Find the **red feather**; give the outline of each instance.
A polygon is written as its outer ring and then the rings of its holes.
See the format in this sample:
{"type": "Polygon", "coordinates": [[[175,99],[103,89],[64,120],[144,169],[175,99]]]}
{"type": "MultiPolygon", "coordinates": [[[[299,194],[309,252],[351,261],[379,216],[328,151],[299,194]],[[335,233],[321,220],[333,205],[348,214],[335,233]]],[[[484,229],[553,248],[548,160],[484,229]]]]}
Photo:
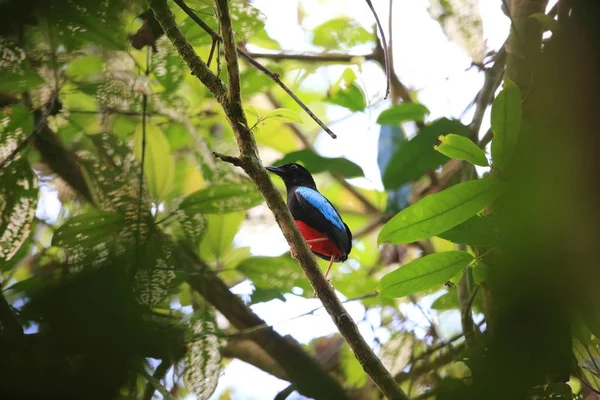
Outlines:
{"type": "MultiPolygon", "coordinates": [[[[328,257],[335,256],[336,260],[342,257],[342,253],[330,239],[309,243],[312,251],[314,252],[328,257]]],[[[295,220],[296,223],[302,235],[306,241],[317,239],[326,238],[326,235],[313,228],[309,226],[305,223],[301,221],[295,220]]]]}

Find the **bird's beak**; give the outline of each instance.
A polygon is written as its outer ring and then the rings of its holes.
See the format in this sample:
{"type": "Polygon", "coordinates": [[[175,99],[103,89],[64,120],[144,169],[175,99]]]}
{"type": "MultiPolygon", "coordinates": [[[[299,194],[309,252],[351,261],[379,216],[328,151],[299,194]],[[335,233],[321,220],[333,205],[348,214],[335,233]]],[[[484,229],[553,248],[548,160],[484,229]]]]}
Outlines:
{"type": "Polygon", "coordinates": [[[272,166],[267,166],[266,168],[267,170],[276,174],[280,176],[281,176],[285,173],[284,172],[281,168],[272,166]]]}

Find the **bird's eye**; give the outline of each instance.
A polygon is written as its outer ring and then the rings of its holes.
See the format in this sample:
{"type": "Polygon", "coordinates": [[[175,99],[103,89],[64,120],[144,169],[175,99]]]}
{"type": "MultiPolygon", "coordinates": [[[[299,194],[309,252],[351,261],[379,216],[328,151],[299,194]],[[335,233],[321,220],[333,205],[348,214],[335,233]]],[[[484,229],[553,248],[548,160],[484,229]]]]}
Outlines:
{"type": "Polygon", "coordinates": [[[293,169],[298,169],[297,165],[293,164],[292,164],[290,168],[293,169]]]}

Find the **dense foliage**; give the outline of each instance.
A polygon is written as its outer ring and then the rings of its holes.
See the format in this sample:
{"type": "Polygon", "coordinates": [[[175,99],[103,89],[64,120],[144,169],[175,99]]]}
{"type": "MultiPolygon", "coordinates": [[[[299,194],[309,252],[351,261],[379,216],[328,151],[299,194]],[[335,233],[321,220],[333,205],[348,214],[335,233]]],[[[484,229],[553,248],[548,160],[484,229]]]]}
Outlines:
{"type": "MultiPolygon", "coordinates": [[[[259,236],[275,223],[257,188],[238,168],[214,158],[213,152],[238,155],[238,144],[221,105],[190,71],[144,1],[31,1],[27,6],[13,0],[0,3],[0,389],[1,397],[114,398],[182,398],[192,392],[200,399],[210,398],[229,359],[238,358],[294,385],[290,389],[317,399],[342,390],[349,399],[372,399],[381,396],[344,341],[337,336],[318,338],[303,348],[264,325],[248,306],[296,297],[313,298],[313,290],[289,252],[275,257],[256,255],[233,240],[240,231],[259,236]],[[248,280],[255,288],[243,302],[228,289],[248,280]],[[52,210],[53,195],[60,203],[52,210]]],[[[584,1],[559,1],[564,10],[546,15],[526,2],[513,2],[517,45],[484,58],[481,24],[474,1],[455,2],[432,1],[432,13],[451,40],[464,47],[486,76],[470,126],[449,118],[428,119],[429,109],[393,75],[390,104],[376,119],[380,132],[377,158],[384,190],[358,188],[346,179],[364,177],[362,166],[346,159],[319,155],[315,140],[326,133],[265,73],[242,61],[240,75],[244,110],[265,164],[303,163],[315,176],[321,192],[334,203],[355,235],[349,261],[334,268],[332,284],[339,293],[377,315],[388,340],[373,345],[388,371],[411,398],[464,399],[595,399],[600,389],[600,304],[596,291],[600,276],[595,249],[600,238],[598,157],[600,93],[599,7],[584,1]],[[430,309],[460,312],[461,331],[447,341],[433,321],[424,335],[406,318],[406,304],[423,312],[421,299],[437,296],[430,309]],[[491,129],[480,133],[484,111],[489,108],[491,129]],[[543,31],[553,35],[541,42],[543,31]]],[[[250,1],[229,1],[237,44],[258,58],[323,120],[331,108],[358,114],[384,98],[383,88],[366,88],[360,74],[366,62],[384,67],[385,44],[372,32],[347,17],[337,16],[308,31],[311,43],[322,54],[287,55],[265,29],[265,17],[250,1]],[[344,65],[329,87],[317,89],[303,83],[324,64],[344,65]],[[355,56],[356,49],[372,48],[372,53],[355,56]]],[[[167,1],[179,27],[202,60],[227,84],[221,44],[181,8],[182,1],[167,1]]],[[[185,3],[214,31],[220,32],[213,1],[190,0],[185,3]]]]}

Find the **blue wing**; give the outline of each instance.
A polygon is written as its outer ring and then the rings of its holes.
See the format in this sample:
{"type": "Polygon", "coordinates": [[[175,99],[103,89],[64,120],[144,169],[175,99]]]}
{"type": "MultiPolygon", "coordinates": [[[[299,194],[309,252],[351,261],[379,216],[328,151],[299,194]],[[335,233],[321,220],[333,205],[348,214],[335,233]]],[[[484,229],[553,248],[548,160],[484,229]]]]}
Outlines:
{"type": "Polygon", "coordinates": [[[343,230],[345,229],[344,224],[339,214],[327,199],[322,195],[318,192],[310,188],[306,187],[299,187],[296,189],[296,193],[299,193],[308,203],[319,211],[330,223],[334,225],[339,229],[343,230]]]}
{"type": "Polygon", "coordinates": [[[351,249],[351,233],[347,226],[342,220],[338,212],[330,202],[316,190],[306,187],[297,187],[294,192],[294,196],[301,209],[296,212],[292,211],[295,218],[302,221],[326,235],[335,242],[337,247],[347,255],[351,249]]]}

